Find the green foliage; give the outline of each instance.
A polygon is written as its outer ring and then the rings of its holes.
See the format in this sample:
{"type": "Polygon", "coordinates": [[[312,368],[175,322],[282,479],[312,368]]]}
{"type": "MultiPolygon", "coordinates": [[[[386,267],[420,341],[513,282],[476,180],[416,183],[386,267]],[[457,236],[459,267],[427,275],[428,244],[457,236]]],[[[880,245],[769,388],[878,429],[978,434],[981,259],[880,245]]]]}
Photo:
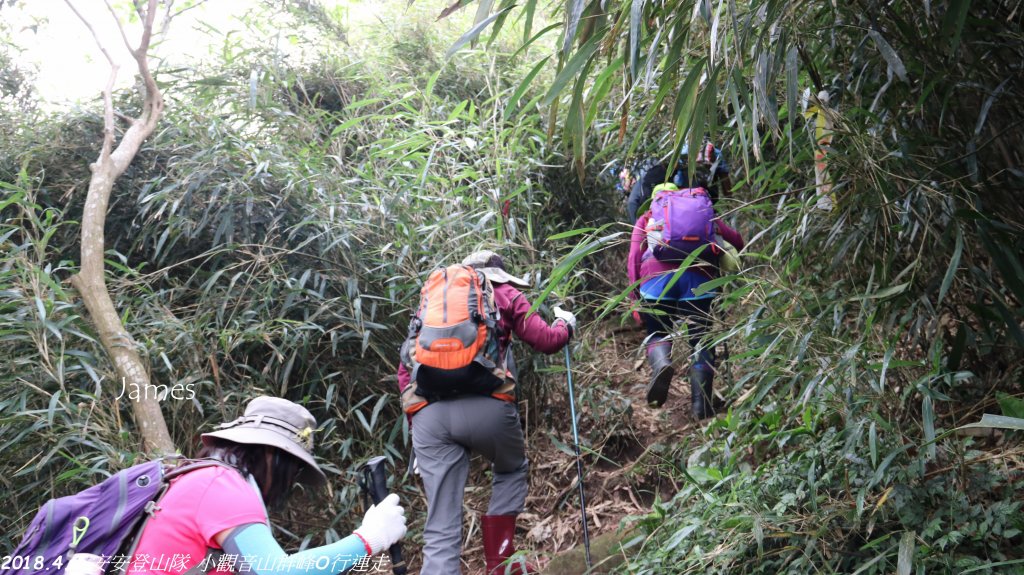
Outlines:
{"type": "MultiPolygon", "coordinates": [[[[372,59],[352,60],[337,43],[298,54],[260,40],[289,25],[310,32],[308,16],[256,11],[243,16],[251,34],[228,36],[212,63],[156,72],[168,103],[161,126],[117,185],[106,225],[108,282],[116,305],[155,381],[187,399],[163,398],[162,407],[177,446],[194,455],[200,433],[236,416],[251,397],[264,392],[303,402],[320,421],[317,454],[333,479],[329,500],[302,499],[329,521],[311,524],[298,508],[277,519],[297,546],[344,536],[360,502],[351,472],[367,456],[384,453],[404,472],[408,446],[406,420],[399,413],[394,374],[398,347],[423,276],[435,266],[450,263],[483,246],[504,248],[508,265],[539,284],[558,245],[545,240],[576,215],[557,187],[570,179],[551,180],[547,147],[536,111],[504,123],[506,98],[516,86],[505,78],[526,62],[472,52],[441,71],[432,46],[447,44],[421,23],[410,23],[372,59]]],[[[6,494],[0,521],[10,527],[0,539],[10,549],[37,508],[47,498],[72,492],[140,458],[129,407],[91,325],[67,280],[77,266],[80,217],[88,166],[98,152],[100,121],[95,110],[41,117],[33,128],[20,127],[1,153],[0,347],[9,359],[0,370],[0,481],[6,494]]],[[[519,354],[528,399],[547,394],[535,370],[548,362],[519,354]]],[[[415,485],[399,484],[395,484],[415,506],[415,485]]]]}
{"type": "MultiPolygon", "coordinates": [[[[1020,186],[1019,160],[1009,152],[1024,142],[1019,113],[1022,101],[1006,89],[1020,80],[1011,63],[1023,56],[1016,31],[1021,17],[1005,2],[974,6],[973,27],[965,26],[968,3],[824,4],[685,2],[611,4],[608,25],[565,52],[544,102],[564,106],[564,141],[581,163],[580,133],[622,128],[624,156],[641,149],[673,162],[684,141],[693,149],[705,132],[728,151],[741,191],[718,208],[755,238],[745,257],[748,266],[720,302],[731,324],[715,340],[731,342],[735,352],[723,368],[740,374],[725,395],[739,400],[728,416],[709,425],[703,446],[676,448],[666,471],[689,484],[641,522],[648,532],[631,565],[636,572],[852,573],[992,571],[1020,563],[1022,513],[1013,493],[1021,485],[1014,453],[943,434],[994,403],[993,390],[1005,390],[1000,406],[1012,412],[1021,393],[1022,321],[1020,205],[1008,191],[1020,186]],[[830,92],[835,135],[827,156],[835,208],[818,210],[813,178],[814,130],[801,134],[797,101],[822,89],[830,92]],[[608,75],[619,76],[627,90],[594,92],[608,75]],[[979,67],[986,54],[1001,54],[998,62],[979,67]]],[[[631,285],[602,308],[620,310],[631,285]]]]}
{"type": "MultiPolygon", "coordinates": [[[[649,446],[624,474],[639,482],[646,469],[659,475],[640,498],[657,499],[627,550],[631,573],[996,573],[1023,569],[1019,433],[1012,418],[1021,418],[1024,283],[1021,184],[1020,12],[1008,2],[805,3],[769,1],[565,2],[547,6],[530,0],[519,5],[484,1],[449,38],[422,21],[365,32],[371,49],[338,45],[347,32],[322,23],[336,15],[299,2],[288,15],[258,10],[245,16],[250,33],[228,36],[212,64],[157,73],[169,99],[165,123],[118,185],[107,222],[108,276],[117,305],[158,383],[196,386],[194,401],[163,403],[178,446],[191,453],[199,431],[234,415],[254,393],[271,393],[305,401],[321,423],[318,454],[334,475],[326,525],[281,517],[297,544],[337,537],[356,500],[350,469],[369,453],[405,459],[405,424],[394,395],[392,369],[421,274],[481,246],[506,246],[506,261],[537,288],[539,311],[550,297],[568,298],[585,314],[629,321],[619,209],[594,175],[598,163],[641,154],[670,159],[708,134],[727,152],[735,186],[717,208],[749,238],[742,274],[715,282],[725,323],[709,343],[731,345],[718,384],[733,406],[694,438],[649,446]],[[821,211],[813,177],[817,138],[800,104],[817,91],[828,91],[835,136],[827,155],[834,208],[821,211]],[[298,52],[246,38],[281,38],[281,29],[294,29],[298,52]],[[966,434],[983,413],[982,427],[1005,427],[1005,435],[966,434]],[[469,29],[460,50],[444,54],[469,29]]],[[[101,126],[94,108],[64,116],[26,117],[0,140],[0,347],[9,359],[0,372],[0,475],[6,497],[0,515],[5,525],[21,526],[44,498],[71,491],[137,459],[131,421],[109,385],[112,372],[66,280],[75,267],[81,198],[101,126]]],[[[617,441],[629,435],[633,408],[603,370],[608,348],[585,327],[578,354],[597,368],[581,377],[580,402],[594,465],[618,465],[617,441]]],[[[530,419],[558,445],[562,424],[546,358],[521,360],[530,419]]],[[[18,118],[9,102],[0,100],[3,117],[18,118]]]]}

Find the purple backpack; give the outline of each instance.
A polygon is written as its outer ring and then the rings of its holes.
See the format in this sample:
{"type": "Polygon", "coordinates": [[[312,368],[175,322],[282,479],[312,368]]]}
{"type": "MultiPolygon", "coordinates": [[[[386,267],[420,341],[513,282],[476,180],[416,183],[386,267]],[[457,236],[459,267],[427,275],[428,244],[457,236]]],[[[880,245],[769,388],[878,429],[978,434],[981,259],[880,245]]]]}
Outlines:
{"type": "Polygon", "coordinates": [[[41,507],[17,548],[10,553],[11,559],[0,571],[0,575],[33,575],[39,573],[62,575],[69,559],[76,552],[91,553],[109,559],[122,554],[129,557],[133,554],[144,524],[156,509],[159,499],[166,490],[171,479],[191,471],[223,463],[212,460],[187,461],[179,467],[176,461],[155,460],[122,470],[100,483],[73,495],[50,500],[41,507]]]}
{"type": "Polygon", "coordinates": [[[665,184],[656,187],[651,206],[651,214],[646,227],[648,248],[658,261],[675,262],[681,261],[703,245],[710,246],[701,253],[702,260],[718,254],[719,249],[714,242],[714,230],[713,221],[716,215],[710,198],[706,190],[702,188],[677,189],[673,184],[665,184]]]}

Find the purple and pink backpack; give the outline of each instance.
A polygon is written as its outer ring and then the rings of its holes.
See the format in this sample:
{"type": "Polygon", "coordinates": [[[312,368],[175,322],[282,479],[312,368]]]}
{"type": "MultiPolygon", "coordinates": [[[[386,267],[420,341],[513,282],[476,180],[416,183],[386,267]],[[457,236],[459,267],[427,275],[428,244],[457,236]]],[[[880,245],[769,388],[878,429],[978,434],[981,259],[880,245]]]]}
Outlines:
{"type": "Polygon", "coordinates": [[[157,460],[133,466],[115,474],[100,483],[73,495],[50,500],[41,507],[18,546],[10,555],[11,560],[0,569],[0,575],[62,575],[69,559],[75,552],[90,553],[109,559],[122,555],[131,558],[145,523],[154,512],[171,479],[192,471],[216,465],[225,466],[222,462],[211,460],[175,460],[157,460]]]}
{"type": "Polygon", "coordinates": [[[648,249],[658,261],[677,262],[681,261],[702,246],[709,246],[699,255],[703,260],[718,254],[721,249],[715,244],[713,220],[717,217],[708,192],[702,188],[678,189],[673,183],[659,185],[655,188],[651,208],[651,215],[646,226],[648,249]]]}

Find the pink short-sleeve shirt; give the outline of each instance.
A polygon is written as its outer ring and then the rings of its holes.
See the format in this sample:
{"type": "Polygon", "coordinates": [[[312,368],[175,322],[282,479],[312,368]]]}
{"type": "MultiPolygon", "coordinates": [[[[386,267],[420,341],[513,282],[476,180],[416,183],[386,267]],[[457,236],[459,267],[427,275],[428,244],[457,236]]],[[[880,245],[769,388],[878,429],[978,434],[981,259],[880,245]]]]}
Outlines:
{"type": "Polygon", "coordinates": [[[148,523],[142,535],[133,560],[128,571],[128,575],[179,575],[203,560],[209,547],[220,548],[214,539],[215,535],[227,529],[251,523],[268,523],[267,515],[260,495],[236,470],[214,466],[194,471],[174,479],[159,505],[159,509],[148,523]]]}

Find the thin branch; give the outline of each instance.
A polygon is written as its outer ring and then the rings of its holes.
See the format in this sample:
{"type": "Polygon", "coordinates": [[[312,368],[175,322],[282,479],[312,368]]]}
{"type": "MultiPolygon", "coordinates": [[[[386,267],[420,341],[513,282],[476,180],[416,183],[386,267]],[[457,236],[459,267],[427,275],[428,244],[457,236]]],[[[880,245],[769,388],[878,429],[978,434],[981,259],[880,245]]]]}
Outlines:
{"type": "Polygon", "coordinates": [[[155,120],[159,115],[163,105],[163,101],[155,81],[149,68],[148,51],[152,36],[152,30],[157,10],[157,0],[149,0],[149,6],[147,12],[141,40],[138,49],[133,53],[138,65],[139,72],[143,80],[147,96],[145,102],[152,105],[143,112],[144,121],[148,123],[155,120]]]}
{"type": "Polygon", "coordinates": [[[188,11],[198,7],[206,3],[208,0],[197,0],[192,4],[185,7],[172,14],[172,10],[174,5],[174,0],[169,0],[166,5],[166,9],[164,17],[161,24],[159,34],[161,38],[165,37],[171,21],[175,18],[188,11]]]}
{"type": "MultiPolygon", "coordinates": [[[[199,0],[191,5],[187,6],[176,12],[172,16],[172,14],[168,14],[168,21],[169,20],[178,16],[190,10],[205,4],[209,0],[199,0]]],[[[168,11],[168,13],[170,12],[170,5],[168,11]]]]}
{"type": "Polygon", "coordinates": [[[97,35],[94,29],[91,25],[73,5],[70,0],[64,0],[65,2],[74,13],[83,23],[91,33],[97,45],[112,67],[116,68],[116,64],[97,35]]]}
{"type": "Polygon", "coordinates": [[[119,68],[118,64],[114,61],[97,35],[94,28],[74,6],[70,0],[64,1],[91,33],[97,45],[106,58],[111,67],[109,78],[103,91],[104,113],[104,136],[100,156],[96,162],[102,164],[109,160],[113,148],[114,134],[114,115],[112,99],[112,93],[119,68]]]}
{"type": "Polygon", "coordinates": [[[104,135],[101,153],[98,161],[103,163],[109,160],[113,148],[114,134],[114,112],[112,100],[112,93],[119,68],[116,63],[111,62],[111,69],[108,82],[103,91],[104,113],[104,135]]]}
{"type": "Polygon", "coordinates": [[[104,0],[104,2],[113,19],[117,25],[118,30],[127,49],[131,52],[133,48],[125,32],[124,27],[119,17],[108,0],[104,0]]]}
{"type": "Polygon", "coordinates": [[[152,34],[152,30],[157,10],[157,0],[149,0],[149,5],[145,15],[145,22],[142,39],[136,55],[137,58],[145,59],[147,54],[152,34]]]}
{"type": "Polygon", "coordinates": [[[115,110],[113,112],[115,116],[130,125],[137,121],[132,117],[115,110]]]}

